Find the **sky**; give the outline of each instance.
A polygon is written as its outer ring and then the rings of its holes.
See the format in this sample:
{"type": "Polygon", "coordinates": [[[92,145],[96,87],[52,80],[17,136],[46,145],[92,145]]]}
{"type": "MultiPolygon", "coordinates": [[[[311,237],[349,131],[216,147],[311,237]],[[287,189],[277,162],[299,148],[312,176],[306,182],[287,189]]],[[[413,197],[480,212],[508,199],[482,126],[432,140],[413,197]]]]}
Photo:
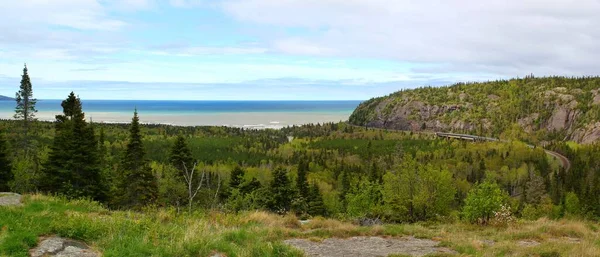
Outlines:
{"type": "Polygon", "coordinates": [[[0,95],[14,96],[18,88],[24,62],[28,66],[34,89],[34,96],[41,99],[64,99],[72,90],[83,99],[246,100],[360,100],[388,94],[404,88],[445,85],[461,81],[483,81],[535,75],[587,76],[600,74],[600,0],[419,0],[185,0],[0,0],[0,95]]]}

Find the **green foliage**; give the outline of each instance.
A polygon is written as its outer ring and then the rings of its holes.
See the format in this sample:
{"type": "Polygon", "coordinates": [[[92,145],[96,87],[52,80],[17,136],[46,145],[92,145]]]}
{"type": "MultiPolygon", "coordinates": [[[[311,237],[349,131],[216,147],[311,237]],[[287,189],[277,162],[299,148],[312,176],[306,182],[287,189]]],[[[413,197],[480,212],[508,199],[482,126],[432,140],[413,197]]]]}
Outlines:
{"type": "Polygon", "coordinates": [[[565,197],[565,205],[564,203],[565,208],[565,212],[570,215],[575,216],[581,215],[582,211],[580,201],[578,197],[575,193],[571,192],[568,192],[565,197]]]}
{"type": "Polygon", "coordinates": [[[13,178],[14,177],[12,169],[12,165],[8,155],[8,149],[7,142],[5,138],[4,134],[0,134],[0,192],[6,192],[10,191],[9,185],[13,178]]]}
{"type": "Polygon", "coordinates": [[[346,209],[346,215],[353,218],[374,217],[379,216],[379,210],[381,206],[381,184],[375,183],[369,181],[363,180],[358,185],[356,189],[346,195],[347,206],[346,209]]]}
{"type": "Polygon", "coordinates": [[[269,189],[269,199],[267,205],[270,210],[279,213],[285,213],[290,210],[293,198],[294,192],[293,190],[285,169],[281,167],[274,169],[273,175],[273,179],[270,184],[269,189]]]}
{"type": "Polygon", "coordinates": [[[324,216],[328,213],[324,204],[322,195],[318,186],[316,183],[312,183],[309,189],[308,204],[308,209],[307,211],[309,215],[314,216],[324,216]]]}
{"type": "Polygon", "coordinates": [[[175,206],[176,208],[180,208],[186,204],[187,204],[187,189],[186,184],[182,182],[180,171],[174,167],[170,165],[166,165],[153,162],[152,161],[151,166],[157,177],[158,193],[157,205],[162,206],[175,206]]]}
{"type": "Polygon", "coordinates": [[[241,185],[244,180],[244,171],[241,167],[237,166],[232,170],[230,178],[229,187],[233,189],[239,189],[241,185]]]}
{"type": "Polygon", "coordinates": [[[126,147],[125,154],[119,167],[120,172],[120,185],[116,194],[115,201],[117,206],[125,208],[130,208],[139,209],[147,205],[153,204],[157,200],[158,190],[157,182],[152,170],[145,158],[145,151],[143,146],[142,137],[140,130],[139,118],[136,110],[130,126],[129,140],[126,147]]]}
{"type": "Polygon", "coordinates": [[[45,192],[60,194],[72,198],[88,197],[93,199],[102,201],[106,200],[106,191],[102,182],[100,164],[100,157],[98,152],[97,143],[93,127],[86,122],[84,114],[82,110],[80,99],[72,92],[67,99],[62,102],[63,111],[63,115],[57,115],[56,118],[55,128],[56,134],[53,142],[48,160],[44,167],[42,178],[39,182],[40,189],[45,192]]]}
{"type": "Polygon", "coordinates": [[[22,135],[18,135],[22,139],[19,145],[25,150],[25,154],[29,154],[29,151],[31,147],[30,143],[31,139],[29,136],[32,124],[35,120],[35,115],[37,111],[35,107],[37,100],[33,97],[33,93],[31,81],[29,76],[27,68],[25,64],[19,90],[16,94],[16,105],[14,118],[21,122],[22,135]]]}
{"type": "Polygon", "coordinates": [[[467,221],[475,223],[486,224],[494,217],[494,213],[500,210],[503,204],[507,199],[506,193],[495,183],[488,181],[482,183],[475,186],[469,193],[465,200],[465,204],[463,208],[463,216],[467,221]]]}
{"type": "Polygon", "coordinates": [[[446,170],[440,170],[430,165],[419,165],[415,159],[405,156],[401,165],[398,166],[394,172],[388,172],[383,179],[383,200],[390,216],[387,218],[396,221],[411,221],[424,220],[447,215],[452,208],[456,191],[454,187],[451,173],[446,170]]]}
{"type": "Polygon", "coordinates": [[[176,139],[175,143],[172,148],[169,156],[169,160],[171,164],[175,167],[183,174],[185,168],[191,169],[193,165],[194,161],[190,150],[186,142],[186,139],[182,135],[178,135],[176,139]]]}
{"type": "Polygon", "coordinates": [[[309,187],[307,178],[307,174],[309,170],[309,166],[307,162],[301,160],[298,165],[297,174],[296,185],[296,189],[299,194],[300,197],[305,199],[308,198],[309,194],[309,187]]]}

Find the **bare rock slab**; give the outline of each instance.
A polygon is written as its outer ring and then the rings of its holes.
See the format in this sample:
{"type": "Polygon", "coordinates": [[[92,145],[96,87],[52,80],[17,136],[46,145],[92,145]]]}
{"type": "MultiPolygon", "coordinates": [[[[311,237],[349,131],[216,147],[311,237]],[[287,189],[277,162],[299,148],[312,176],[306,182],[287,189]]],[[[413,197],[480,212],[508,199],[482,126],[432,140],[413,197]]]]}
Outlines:
{"type": "Polygon", "coordinates": [[[36,248],[30,250],[29,253],[31,257],[44,257],[48,256],[67,257],[100,257],[100,254],[91,250],[86,244],[77,241],[54,236],[53,237],[43,238],[36,248]]]}
{"type": "Polygon", "coordinates": [[[292,239],[284,241],[284,243],[303,250],[307,256],[324,257],[371,257],[388,256],[392,254],[400,254],[414,256],[423,256],[428,254],[444,252],[445,253],[456,254],[450,249],[442,247],[438,247],[439,242],[427,239],[418,239],[413,237],[393,238],[369,237],[352,237],[347,239],[342,239],[334,238],[326,239],[321,242],[315,242],[304,239],[292,239]]]}
{"type": "Polygon", "coordinates": [[[21,195],[14,193],[4,192],[0,192],[0,206],[20,206],[21,204],[21,195]]]}

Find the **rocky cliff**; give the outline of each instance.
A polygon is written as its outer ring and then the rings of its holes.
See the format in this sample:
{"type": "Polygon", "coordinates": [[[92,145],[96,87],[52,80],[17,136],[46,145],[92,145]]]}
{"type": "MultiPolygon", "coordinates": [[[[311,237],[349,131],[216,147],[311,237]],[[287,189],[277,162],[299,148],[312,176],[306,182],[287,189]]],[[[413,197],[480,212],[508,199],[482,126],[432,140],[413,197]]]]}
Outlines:
{"type": "Polygon", "coordinates": [[[461,83],[444,87],[427,87],[411,90],[400,91],[384,97],[374,98],[360,104],[350,117],[349,122],[358,125],[393,129],[419,131],[424,130],[460,132],[503,137],[516,137],[536,142],[554,140],[571,140],[583,143],[591,143],[600,140],[600,77],[566,78],[561,77],[539,78],[527,78],[478,83],[461,83]]]}

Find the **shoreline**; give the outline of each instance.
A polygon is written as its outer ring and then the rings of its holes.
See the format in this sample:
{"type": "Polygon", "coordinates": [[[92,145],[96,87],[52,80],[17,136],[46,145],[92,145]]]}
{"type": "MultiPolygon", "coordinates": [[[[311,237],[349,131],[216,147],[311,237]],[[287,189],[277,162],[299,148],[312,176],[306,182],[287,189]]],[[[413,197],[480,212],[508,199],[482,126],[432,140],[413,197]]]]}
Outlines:
{"type": "MultiPolygon", "coordinates": [[[[311,124],[346,121],[350,115],[350,112],[242,112],[232,112],[230,113],[205,113],[183,114],[149,114],[139,113],[140,123],[148,125],[164,125],[188,127],[195,126],[220,126],[250,129],[279,129],[290,126],[298,126],[306,124],[311,124]]],[[[111,124],[129,124],[134,113],[98,112],[88,112],[86,115],[86,120],[96,123],[111,124]]],[[[58,112],[47,111],[37,112],[36,118],[40,121],[53,122],[58,112]]],[[[5,120],[13,120],[12,113],[0,112],[0,119],[5,120]]]]}

